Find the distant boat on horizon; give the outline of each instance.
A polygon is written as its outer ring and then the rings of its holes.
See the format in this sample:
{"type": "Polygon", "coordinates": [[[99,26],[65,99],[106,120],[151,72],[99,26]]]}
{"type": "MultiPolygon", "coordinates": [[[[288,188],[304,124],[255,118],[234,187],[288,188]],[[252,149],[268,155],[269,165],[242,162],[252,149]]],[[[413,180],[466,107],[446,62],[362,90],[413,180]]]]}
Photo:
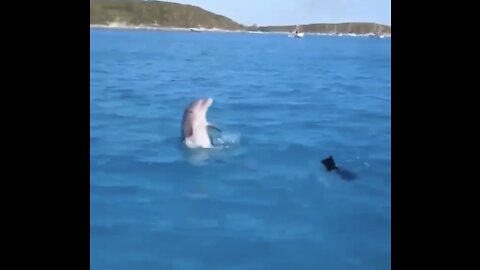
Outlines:
{"type": "Polygon", "coordinates": [[[301,30],[300,26],[298,25],[297,25],[293,33],[289,34],[289,37],[300,38],[304,37],[304,33],[301,30]]]}
{"type": "Polygon", "coordinates": [[[195,32],[204,32],[206,29],[201,25],[197,25],[197,27],[193,27],[189,28],[190,31],[195,32]]]}

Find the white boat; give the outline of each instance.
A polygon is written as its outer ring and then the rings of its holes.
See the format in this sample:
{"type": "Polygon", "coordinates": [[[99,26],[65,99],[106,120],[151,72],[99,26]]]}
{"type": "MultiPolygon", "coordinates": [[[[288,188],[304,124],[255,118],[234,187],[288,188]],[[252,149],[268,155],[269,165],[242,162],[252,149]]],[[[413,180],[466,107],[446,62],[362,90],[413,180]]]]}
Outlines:
{"type": "Polygon", "coordinates": [[[201,25],[197,25],[196,27],[192,27],[188,29],[192,32],[203,32],[209,30],[207,29],[201,25]]]}
{"type": "Polygon", "coordinates": [[[295,32],[294,37],[298,37],[299,38],[304,37],[304,33],[302,32],[298,32],[300,33],[296,33],[295,32]]]}
{"type": "Polygon", "coordinates": [[[304,37],[304,33],[302,32],[301,31],[300,26],[297,25],[294,32],[290,34],[289,33],[289,37],[300,38],[304,37]]]}
{"type": "Polygon", "coordinates": [[[387,37],[388,36],[384,33],[383,29],[384,31],[384,27],[382,26],[377,27],[376,25],[375,29],[376,31],[376,35],[375,33],[376,37],[377,37],[382,39],[387,37]],[[379,28],[381,29],[378,29],[379,28]]]}

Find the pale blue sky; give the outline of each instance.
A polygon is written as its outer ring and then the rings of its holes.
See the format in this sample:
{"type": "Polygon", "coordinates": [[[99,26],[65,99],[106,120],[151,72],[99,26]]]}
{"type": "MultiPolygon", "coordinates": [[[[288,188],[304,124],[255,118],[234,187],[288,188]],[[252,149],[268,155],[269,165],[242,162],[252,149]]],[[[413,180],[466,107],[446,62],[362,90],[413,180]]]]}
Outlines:
{"type": "Polygon", "coordinates": [[[226,16],[242,24],[249,25],[256,23],[258,25],[274,25],[297,24],[320,23],[357,22],[372,22],[391,25],[391,0],[169,0],[169,1],[198,6],[212,12],[226,16]]]}

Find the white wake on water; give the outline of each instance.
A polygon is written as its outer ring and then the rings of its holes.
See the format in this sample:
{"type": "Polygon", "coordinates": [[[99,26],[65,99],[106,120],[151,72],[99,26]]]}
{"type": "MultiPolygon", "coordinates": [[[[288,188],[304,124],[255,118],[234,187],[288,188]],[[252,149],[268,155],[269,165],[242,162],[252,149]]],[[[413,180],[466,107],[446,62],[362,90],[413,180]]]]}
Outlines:
{"type": "Polygon", "coordinates": [[[222,159],[232,155],[237,155],[242,153],[232,149],[240,150],[235,146],[239,146],[241,137],[240,134],[232,133],[227,133],[223,132],[215,135],[210,134],[210,138],[212,142],[213,148],[209,149],[183,149],[187,160],[191,165],[201,166],[206,165],[207,160],[218,159],[222,159]]]}
{"type": "Polygon", "coordinates": [[[222,133],[221,135],[216,137],[212,138],[212,143],[214,146],[214,148],[229,148],[233,146],[238,145],[240,142],[240,138],[241,138],[240,134],[228,133],[222,133]]]}

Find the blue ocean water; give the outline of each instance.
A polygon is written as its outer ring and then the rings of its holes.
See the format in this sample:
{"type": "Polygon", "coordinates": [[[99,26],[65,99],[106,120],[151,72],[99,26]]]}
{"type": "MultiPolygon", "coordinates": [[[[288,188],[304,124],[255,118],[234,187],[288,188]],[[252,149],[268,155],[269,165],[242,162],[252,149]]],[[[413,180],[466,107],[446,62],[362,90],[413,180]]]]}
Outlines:
{"type": "Polygon", "coordinates": [[[91,191],[91,269],[246,269],[390,269],[390,210],[391,146],[390,39],[308,36],[300,40],[274,34],[206,33],[104,30],[91,29],[91,122],[90,127],[91,191]],[[214,101],[207,118],[222,129],[224,147],[205,151],[187,151],[180,146],[180,124],[184,108],[196,97],[212,97],[214,101]],[[356,179],[347,182],[334,172],[327,172],[320,160],[333,155],[338,166],[355,173],[356,179]]]}

